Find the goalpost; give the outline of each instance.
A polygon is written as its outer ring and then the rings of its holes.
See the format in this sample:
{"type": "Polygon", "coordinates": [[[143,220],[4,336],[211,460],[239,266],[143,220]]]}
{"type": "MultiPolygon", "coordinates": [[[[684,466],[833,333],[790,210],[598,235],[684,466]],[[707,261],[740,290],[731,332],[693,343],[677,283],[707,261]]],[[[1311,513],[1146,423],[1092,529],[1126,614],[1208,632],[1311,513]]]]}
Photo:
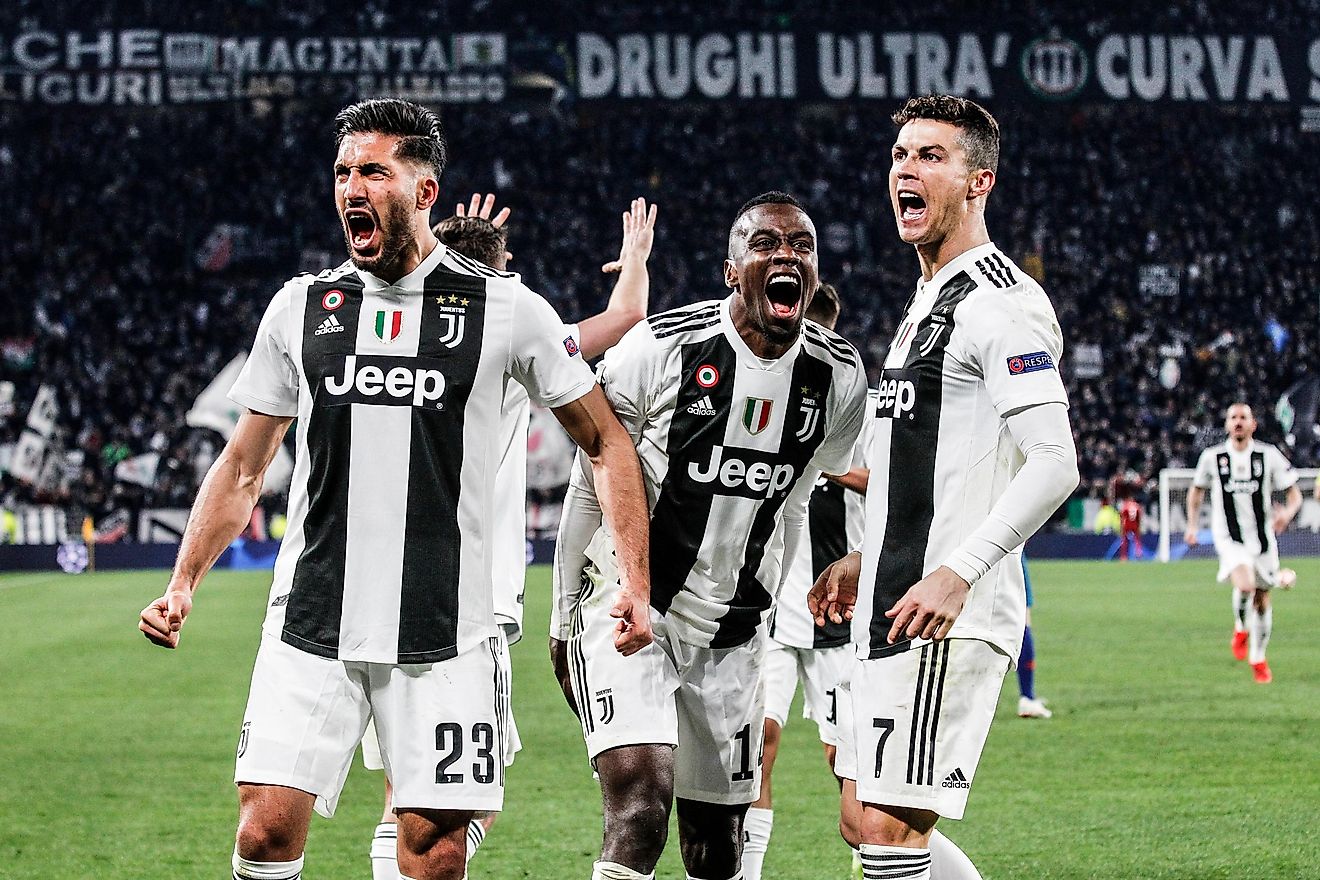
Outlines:
{"type": "MultiPolygon", "coordinates": [[[[1215,554],[1210,533],[1210,513],[1212,501],[1206,494],[1201,506],[1198,546],[1188,547],[1183,538],[1186,528],[1186,498],[1195,473],[1193,468],[1165,468],[1159,473],[1159,533],[1157,560],[1166,562],[1189,558],[1212,558],[1215,554]]],[[[1280,556],[1320,556],[1320,503],[1312,498],[1320,469],[1298,469],[1298,486],[1303,496],[1303,505],[1287,530],[1278,537],[1280,556]]],[[[1275,493],[1274,504],[1282,504],[1283,493],[1275,493]]]]}

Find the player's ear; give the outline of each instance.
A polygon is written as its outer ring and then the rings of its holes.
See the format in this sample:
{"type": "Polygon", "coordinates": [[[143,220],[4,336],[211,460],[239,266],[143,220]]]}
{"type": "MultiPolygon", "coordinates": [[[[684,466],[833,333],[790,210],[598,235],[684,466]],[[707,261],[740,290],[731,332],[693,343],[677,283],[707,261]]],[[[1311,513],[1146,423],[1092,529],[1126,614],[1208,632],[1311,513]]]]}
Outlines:
{"type": "Polygon", "coordinates": [[[725,259],[724,264],[725,286],[734,289],[738,288],[739,283],[739,279],[737,267],[731,260],[725,259]]]}
{"type": "Polygon", "coordinates": [[[968,195],[968,200],[984,197],[989,194],[994,185],[996,178],[994,171],[987,169],[980,169],[973,172],[970,177],[968,195]]]}
{"type": "Polygon", "coordinates": [[[418,180],[416,187],[416,210],[429,210],[438,199],[439,193],[438,181],[430,175],[421,175],[418,180]]]}

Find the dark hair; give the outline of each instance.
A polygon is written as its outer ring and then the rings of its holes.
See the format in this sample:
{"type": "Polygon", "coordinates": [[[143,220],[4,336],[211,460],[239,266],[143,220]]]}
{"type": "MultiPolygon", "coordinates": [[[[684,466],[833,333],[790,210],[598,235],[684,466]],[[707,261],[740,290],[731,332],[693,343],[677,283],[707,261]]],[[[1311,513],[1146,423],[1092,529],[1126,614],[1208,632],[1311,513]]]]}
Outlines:
{"type": "Polygon", "coordinates": [[[497,269],[504,269],[507,249],[508,233],[506,228],[493,226],[490,221],[477,217],[450,216],[436,224],[433,231],[445,245],[465,256],[497,269]]]}
{"type": "Polygon", "coordinates": [[[968,166],[973,169],[987,169],[997,173],[1000,136],[998,122],[984,107],[968,99],[950,95],[925,95],[909,99],[891,118],[896,125],[901,126],[914,119],[927,119],[949,123],[960,129],[960,143],[965,153],[968,166]]]}
{"type": "Polygon", "coordinates": [[[734,251],[734,241],[737,236],[739,223],[746,214],[758,206],[769,204],[785,204],[796,208],[805,214],[807,209],[794,197],[782,191],[768,191],[749,200],[741,206],[735,216],[729,232],[729,253],[731,258],[734,251]]]}
{"type": "Polygon", "coordinates": [[[446,142],[439,117],[432,111],[418,104],[397,99],[369,99],[346,107],[337,114],[335,121],[335,142],[338,149],[346,136],[353,133],[376,133],[400,137],[394,153],[398,158],[422,164],[429,168],[438,180],[445,169],[447,158],[446,142]]]}
{"type": "Polygon", "coordinates": [[[821,281],[816,289],[805,314],[806,318],[831,328],[837,320],[841,309],[839,296],[836,288],[830,284],[821,281]]]}

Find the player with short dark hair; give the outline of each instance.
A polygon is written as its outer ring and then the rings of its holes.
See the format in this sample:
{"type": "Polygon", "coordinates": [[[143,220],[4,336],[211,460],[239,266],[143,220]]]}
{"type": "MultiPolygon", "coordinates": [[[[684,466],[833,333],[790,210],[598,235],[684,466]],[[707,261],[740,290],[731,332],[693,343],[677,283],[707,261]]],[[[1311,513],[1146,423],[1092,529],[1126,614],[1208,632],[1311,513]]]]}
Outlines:
{"type": "MultiPolygon", "coordinates": [[[[527,445],[531,405],[525,389],[514,381],[505,387],[498,438],[499,461],[495,490],[496,518],[491,534],[494,564],[494,615],[510,647],[522,639],[526,558],[527,445]]],[[[638,197],[623,214],[623,230],[619,258],[602,266],[602,271],[619,275],[605,310],[567,328],[586,359],[595,359],[618,340],[626,330],[645,317],[649,295],[649,277],[646,266],[652,246],[657,209],[638,197]]],[[[455,215],[437,223],[433,230],[442,243],[461,255],[503,271],[513,256],[507,251],[509,207],[494,213],[495,196],[474,194],[469,205],[458,204],[455,215]]],[[[387,775],[384,810],[373,834],[370,852],[374,880],[397,880],[399,874],[396,855],[397,825],[393,811],[392,785],[387,775]]],[[[468,827],[466,855],[469,861],[482,844],[499,813],[484,811],[475,814],[468,827]]],[[[373,724],[362,739],[363,763],[370,770],[384,769],[373,724]]],[[[522,746],[512,709],[508,712],[504,764],[509,767],[522,746]]]]}
{"type": "Polygon", "coordinates": [[[990,114],[968,99],[946,96],[914,97],[893,117],[900,130],[892,149],[889,188],[899,235],[916,249],[922,273],[886,355],[879,386],[863,547],[829,566],[808,597],[818,623],[852,618],[852,640],[858,652],[850,683],[853,714],[852,748],[840,751],[835,771],[855,780],[862,811],[859,850],[867,879],[930,880],[930,838],[939,817],[961,818],[1007,670],[1019,654],[1025,615],[1020,546],[1072,492],[1079,480],[1065,390],[1058,371],[1063,337],[1047,295],[990,241],[983,216],[997,165],[998,128],[990,114]]]}
{"type": "Polygon", "coordinates": [[[783,579],[783,560],[793,558],[810,490],[818,473],[847,471],[865,410],[865,378],[856,349],[831,332],[804,320],[818,282],[815,226],[795,198],[770,192],[748,202],[734,217],[724,269],[731,296],[655,315],[633,329],[605,356],[597,377],[638,447],[651,506],[652,645],[619,663],[608,655],[609,609],[621,552],[601,523],[589,475],[579,465],[569,485],[557,547],[552,652],[558,670],[568,670],[588,750],[599,775],[606,823],[601,857],[592,870],[594,880],[635,880],[651,876],[666,842],[669,814],[676,796],[680,845],[688,876],[716,880],[739,877],[744,813],[758,793],[759,747],[764,716],[762,678],[763,620],[783,579]]]}
{"type": "Polygon", "coordinates": [[[623,587],[616,593],[614,648],[631,654],[649,643],[646,509],[636,453],[551,306],[513,276],[456,255],[436,240],[427,217],[439,194],[444,145],[438,117],[418,105],[390,100],[353,105],[337,117],[334,194],[350,257],[339,267],[293,278],[272,299],[230,398],[248,409],[199,491],[166,592],[141,612],[139,628],[152,643],[175,648],[201,578],[248,521],[266,469],[295,416],[300,423],[287,529],[277,562],[235,764],[241,814],[232,866],[238,880],[291,880],[300,876],[311,812],[332,815],[352,757],[370,716],[375,718],[385,760],[394,774],[400,870],[412,880],[456,880],[464,875],[465,831],[474,812],[502,807],[508,687],[506,645],[492,611],[492,567],[487,535],[492,518],[496,458],[487,439],[498,430],[504,382],[512,379],[554,412],[590,458],[607,518],[620,546],[623,587]]]}
{"type": "Polygon", "coordinates": [[[1225,430],[1229,439],[1202,452],[1187,499],[1186,543],[1194,547],[1199,541],[1199,515],[1203,496],[1212,489],[1211,531],[1220,563],[1218,581],[1231,581],[1233,588],[1234,630],[1231,645],[1235,659],[1249,661],[1256,682],[1268,685],[1273,679],[1265,652],[1272,632],[1271,589],[1276,585],[1288,590],[1296,583],[1295,571],[1280,567],[1276,535],[1283,532],[1301,507],[1302,497],[1296,472],[1276,447],[1254,440],[1257,424],[1249,404],[1235,401],[1225,412],[1225,430]],[[1269,511],[1275,491],[1286,491],[1286,505],[1269,511]]]}

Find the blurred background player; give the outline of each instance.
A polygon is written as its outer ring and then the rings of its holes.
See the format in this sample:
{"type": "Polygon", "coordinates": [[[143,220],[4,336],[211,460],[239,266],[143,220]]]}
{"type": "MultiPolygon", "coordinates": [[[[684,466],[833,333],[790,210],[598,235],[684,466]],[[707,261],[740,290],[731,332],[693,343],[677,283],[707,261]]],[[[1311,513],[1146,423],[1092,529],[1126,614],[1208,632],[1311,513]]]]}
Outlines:
{"type": "MultiPolygon", "coordinates": [[[[851,658],[849,625],[829,622],[819,627],[811,618],[806,605],[806,594],[823,568],[860,543],[864,526],[864,493],[869,472],[864,459],[870,438],[867,418],[854,450],[851,470],[840,476],[823,475],[816,481],[794,560],[785,560],[787,573],[769,622],[764,668],[766,695],[760,795],[746,813],[742,866],[744,880],[759,880],[773,825],[771,778],[785,724],[799,681],[804,691],[804,716],[816,722],[828,765],[833,772],[838,741],[835,724],[839,723],[837,686],[846,673],[851,658]]],[[[833,331],[841,309],[838,294],[832,285],[821,283],[807,310],[807,319],[833,331]]]]}
{"type": "Polygon", "coordinates": [[[1122,498],[1119,508],[1120,532],[1119,559],[1125,561],[1129,558],[1129,543],[1131,546],[1131,553],[1134,558],[1144,558],[1144,548],[1141,539],[1142,506],[1135,496],[1135,490],[1129,485],[1126,496],[1122,498]]]}
{"type": "MultiPolygon", "coordinates": [[[[509,382],[502,405],[499,446],[500,458],[496,479],[496,519],[494,561],[494,614],[510,646],[522,638],[526,557],[525,495],[527,444],[530,399],[520,383],[509,382]]],[[[649,275],[646,264],[652,248],[657,207],[638,197],[622,215],[622,241],[618,258],[601,266],[602,271],[620,275],[605,310],[567,327],[585,359],[598,357],[646,314],[649,295],[649,275]]],[[[473,194],[469,205],[457,204],[455,215],[437,223],[433,230],[441,242],[459,255],[502,271],[513,257],[508,247],[508,206],[494,213],[495,195],[473,194]]],[[[384,811],[373,836],[370,852],[373,880],[398,880],[397,828],[392,806],[392,784],[386,777],[384,811]]],[[[471,860],[499,813],[481,811],[470,821],[467,833],[467,858],[471,860]]],[[[384,769],[373,724],[363,739],[364,766],[374,770],[384,769]]],[[[510,765],[521,746],[511,708],[509,709],[505,766],[510,765]]]]}
{"type": "Polygon", "coordinates": [[[1018,708],[1018,717],[1047,719],[1052,717],[1052,711],[1046,707],[1045,702],[1037,697],[1035,690],[1035,654],[1031,620],[1031,611],[1033,604],[1033,594],[1027,559],[1024,552],[1022,559],[1026,607],[1026,624],[1017,666],[1017,675],[1020,693],[1018,708]]]}
{"type": "Polygon", "coordinates": [[[1271,589],[1277,585],[1288,590],[1296,581],[1295,571],[1280,568],[1276,536],[1285,530],[1302,505],[1297,473],[1276,447],[1253,440],[1257,425],[1251,406],[1239,401],[1228,408],[1225,418],[1226,441],[1207,448],[1201,455],[1187,500],[1186,544],[1193,547],[1199,543],[1199,513],[1204,494],[1211,489],[1211,532],[1220,563],[1218,582],[1232,581],[1233,591],[1234,630],[1231,643],[1234,659],[1248,659],[1257,683],[1272,682],[1272,672],[1265,657],[1272,628],[1271,589]],[[1286,504],[1281,507],[1271,505],[1273,492],[1286,491],[1286,504]],[[1273,514],[1269,519],[1266,512],[1271,506],[1273,514]]]}

